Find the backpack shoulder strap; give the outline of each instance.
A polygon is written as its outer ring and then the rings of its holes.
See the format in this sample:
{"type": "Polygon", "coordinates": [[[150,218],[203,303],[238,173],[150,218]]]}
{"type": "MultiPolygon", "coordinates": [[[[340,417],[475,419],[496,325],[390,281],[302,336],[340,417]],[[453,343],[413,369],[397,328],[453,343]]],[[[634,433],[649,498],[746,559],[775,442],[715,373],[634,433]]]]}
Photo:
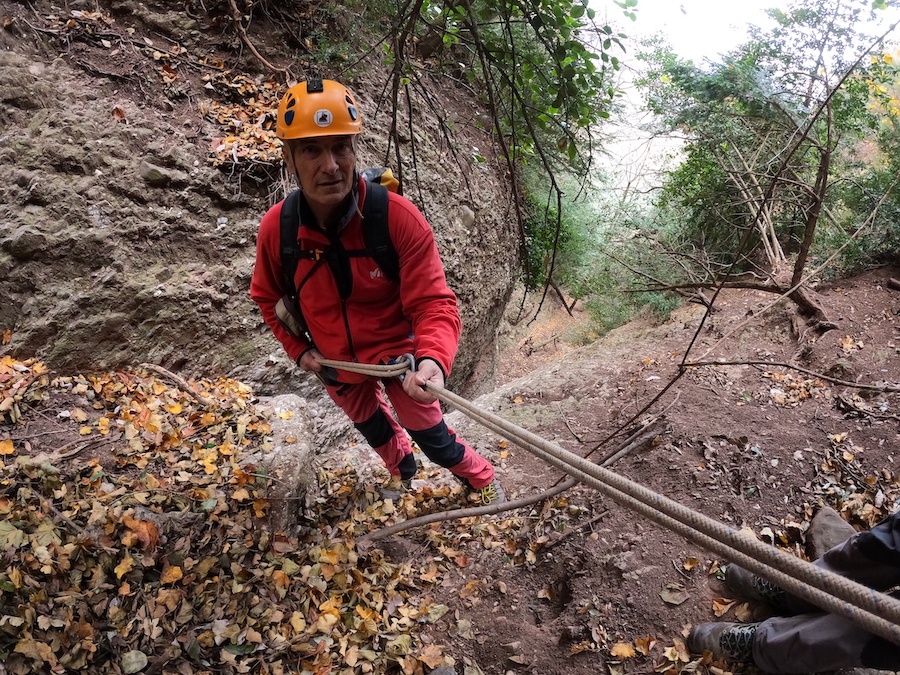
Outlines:
{"type": "Polygon", "coordinates": [[[399,257],[391,239],[388,222],[388,207],[389,197],[387,188],[377,183],[366,181],[366,195],[362,210],[363,224],[363,235],[366,247],[387,278],[399,282],[399,257]]]}
{"type": "Polygon", "coordinates": [[[298,290],[295,284],[295,275],[301,254],[298,244],[298,235],[300,222],[299,217],[299,190],[294,190],[287,195],[282,205],[280,216],[280,256],[282,272],[282,283],[284,292],[295,301],[298,290]]]}

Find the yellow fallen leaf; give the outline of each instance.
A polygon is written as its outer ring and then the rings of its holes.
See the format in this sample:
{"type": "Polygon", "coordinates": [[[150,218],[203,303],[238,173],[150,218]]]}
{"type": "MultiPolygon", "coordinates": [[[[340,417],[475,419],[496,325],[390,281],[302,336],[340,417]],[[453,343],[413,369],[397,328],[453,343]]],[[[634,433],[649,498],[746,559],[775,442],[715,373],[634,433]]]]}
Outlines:
{"type": "Polygon", "coordinates": [[[434,669],[443,664],[444,660],[443,654],[440,648],[433,644],[430,644],[425,646],[417,656],[418,660],[425,664],[429,669],[434,669]]]}
{"type": "Polygon", "coordinates": [[[647,637],[640,637],[635,639],[635,647],[638,652],[647,657],[656,643],[656,640],[649,636],[647,637]]]}
{"type": "Polygon", "coordinates": [[[165,584],[169,584],[174,583],[183,578],[183,572],[180,567],[172,565],[164,569],[164,570],[160,578],[160,583],[165,584]]]}
{"type": "Polygon", "coordinates": [[[324,563],[337,564],[340,560],[340,555],[338,551],[333,549],[323,549],[319,557],[319,562],[324,563]]]}
{"type": "Polygon", "coordinates": [[[631,644],[627,643],[617,643],[611,648],[610,652],[611,656],[621,659],[632,658],[637,654],[631,644]]]}
{"type": "Polygon", "coordinates": [[[714,598],[712,602],[712,610],[716,617],[720,617],[727,613],[736,603],[736,601],[724,598],[714,598]]]}
{"type": "Polygon", "coordinates": [[[683,564],[684,570],[690,570],[702,563],[700,560],[694,557],[688,557],[683,564]]]}
{"type": "Polygon", "coordinates": [[[333,614],[323,614],[319,616],[316,626],[316,631],[327,634],[330,633],[332,628],[337,624],[339,617],[333,614]]]}
{"type": "Polygon", "coordinates": [[[0,455],[9,455],[14,454],[15,450],[13,441],[11,439],[7,439],[0,442],[0,455]]]}
{"type": "Polygon", "coordinates": [[[371,608],[364,607],[361,605],[356,605],[355,610],[360,617],[365,620],[376,620],[378,617],[378,612],[371,608]]]}
{"type": "Polygon", "coordinates": [[[524,400],[521,396],[515,396],[513,400],[514,403],[518,405],[519,404],[523,403],[523,399],[524,400]]]}
{"type": "Polygon", "coordinates": [[[302,633],[307,627],[306,621],[301,613],[297,611],[294,611],[289,621],[296,634],[302,633]]]}
{"type": "Polygon", "coordinates": [[[294,415],[295,414],[291,411],[283,411],[279,413],[279,417],[284,420],[291,419],[294,415]]]}
{"type": "Polygon", "coordinates": [[[114,569],[114,571],[118,579],[121,579],[122,577],[133,569],[134,562],[135,562],[133,558],[129,556],[122,560],[114,569]]]}

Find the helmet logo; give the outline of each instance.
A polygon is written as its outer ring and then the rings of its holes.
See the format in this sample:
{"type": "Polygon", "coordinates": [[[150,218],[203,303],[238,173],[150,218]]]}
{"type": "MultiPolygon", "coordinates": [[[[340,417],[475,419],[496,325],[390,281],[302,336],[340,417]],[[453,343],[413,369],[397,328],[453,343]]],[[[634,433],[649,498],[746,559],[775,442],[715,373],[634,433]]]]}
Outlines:
{"type": "Polygon", "coordinates": [[[331,125],[333,121],[333,115],[331,111],[327,109],[320,109],[315,112],[315,124],[320,127],[327,127],[331,125]]]}

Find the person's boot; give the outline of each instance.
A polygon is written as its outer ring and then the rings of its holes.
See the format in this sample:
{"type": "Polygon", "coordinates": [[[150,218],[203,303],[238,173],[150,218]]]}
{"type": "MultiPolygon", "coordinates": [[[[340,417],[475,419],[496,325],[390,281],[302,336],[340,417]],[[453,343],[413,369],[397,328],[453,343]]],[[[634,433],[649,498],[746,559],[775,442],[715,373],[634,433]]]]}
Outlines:
{"type": "Polygon", "coordinates": [[[698,624],[693,627],[688,637],[687,646],[692,653],[702,654],[707,651],[711,652],[716,659],[721,659],[731,662],[752,663],[752,647],[758,623],[748,623],[715,622],[698,624]]]}
{"type": "Polygon", "coordinates": [[[782,588],[736,564],[732,563],[726,566],[724,583],[727,589],[744,599],[769,604],[776,608],[783,608],[787,594],[782,588]]]}
{"type": "Polygon", "coordinates": [[[856,534],[855,528],[842,518],[838,512],[827,506],[819,510],[812,519],[806,534],[807,546],[807,553],[810,560],[817,560],[828,550],[843,543],[852,536],[856,534]]]}
{"type": "Polygon", "coordinates": [[[486,486],[478,489],[472,488],[470,494],[478,497],[481,505],[498,504],[504,503],[508,501],[504,491],[498,480],[496,479],[486,486]]]}
{"type": "Polygon", "coordinates": [[[391,500],[396,502],[405,494],[409,492],[413,489],[413,478],[404,479],[399,476],[391,476],[388,480],[377,488],[377,492],[382,500],[391,500]]]}
{"type": "Polygon", "coordinates": [[[467,492],[467,496],[469,500],[480,502],[481,505],[495,504],[504,503],[508,501],[504,491],[498,479],[495,478],[490,484],[482,488],[475,488],[466,477],[453,475],[464,487],[467,492]]]}

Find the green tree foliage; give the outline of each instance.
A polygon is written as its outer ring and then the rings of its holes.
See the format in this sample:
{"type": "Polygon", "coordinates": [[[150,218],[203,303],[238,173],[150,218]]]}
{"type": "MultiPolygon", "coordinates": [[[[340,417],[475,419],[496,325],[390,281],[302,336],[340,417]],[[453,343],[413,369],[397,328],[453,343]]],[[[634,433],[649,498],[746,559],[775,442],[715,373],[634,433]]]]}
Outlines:
{"type": "Polygon", "coordinates": [[[422,12],[438,12],[437,20],[428,27],[429,32],[438,24],[443,27],[441,56],[447,60],[461,59],[471,67],[464,72],[472,85],[493,87],[500,132],[510,140],[510,151],[516,159],[525,159],[539,152],[554,158],[564,157],[569,163],[583,166],[588,162],[590,147],[582,143],[601,120],[609,117],[608,108],[615,94],[610,73],[620,67],[619,57],[612,53],[615,48],[621,49],[624,35],[596,21],[596,11],[578,0],[532,0],[529,4],[504,0],[484,0],[470,5],[453,2],[436,3],[432,1],[422,12]]]}
{"type": "Polygon", "coordinates": [[[835,186],[838,198],[845,207],[841,213],[840,227],[830,229],[822,247],[833,250],[840,246],[846,246],[847,252],[837,273],[850,273],[864,265],[898,261],[900,249],[900,191],[897,180],[900,175],[900,68],[897,64],[900,54],[888,52],[872,55],[863,76],[856,79],[855,85],[869,94],[867,108],[871,125],[865,140],[847,160],[845,175],[835,186]],[[858,214],[873,214],[865,230],[859,231],[862,221],[858,214]]]}
{"type": "MultiPolygon", "coordinates": [[[[594,148],[594,132],[608,115],[616,93],[613,75],[621,66],[617,52],[622,52],[625,35],[598,19],[597,12],[582,0],[530,0],[526,3],[508,0],[481,0],[465,4],[457,0],[423,0],[415,27],[419,55],[441,65],[442,72],[453,73],[481,95],[492,114],[494,129],[514,176],[523,165],[533,178],[524,183],[523,210],[520,215],[526,283],[533,287],[551,279],[560,242],[564,237],[562,217],[563,193],[558,181],[561,174],[569,171],[582,178],[589,172],[594,148]],[[550,203],[543,208],[539,204],[547,190],[537,187],[538,182],[550,186],[550,203]]],[[[616,3],[633,19],[636,0],[625,0],[616,3]]]]}
{"type": "Polygon", "coordinates": [[[822,242],[848,237],[868,216],[864,203],[872,204],[872,188],[858,190],[854,201],[839,185],[849,178],[860,145],[871,141],[876,121],[869,106],[875,78],[880,78],[859,57],[875,41],[858,31],[869,4],[860,0],[799,0],[782,9],[769,11],[776,24],[771,31],[752,30],[750,40],[719,63],[701,67],[660,49],[649,57],[650,70],[644,82],[650,106],[669,130],[679,130],[686,138],[683,163],[671,173],[658,202],[659,213],[668,224],[659,231],[672,252],[686,245],[704,251],[685,271],[686,283],[715,285],[735,281],[747,286],[746,274],[753,273],[755,286],[781,293],[788,291],[801,308],[823,319],[820,307],[801,285],[806,264],[829,253],[822,242]]]}

